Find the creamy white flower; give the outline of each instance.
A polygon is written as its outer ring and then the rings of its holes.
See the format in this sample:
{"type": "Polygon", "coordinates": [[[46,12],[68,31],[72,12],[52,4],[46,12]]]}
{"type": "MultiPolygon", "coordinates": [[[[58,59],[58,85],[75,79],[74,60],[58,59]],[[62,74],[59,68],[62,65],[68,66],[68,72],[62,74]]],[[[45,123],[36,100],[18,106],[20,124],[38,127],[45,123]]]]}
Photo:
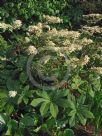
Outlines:
{"type": "Polygon", "coordinates": [[[22,25],[22,21],[20,20],[15,20],[13,23],[13,28],[16,29],[21,27],[22,25]]]}
{"type": "Polygon", "coordinates": [[[79,59],[74,57],[70,59],[70,63],[73,68],[76,68],[78,65],[79,59]]]}
{"type": "Polygon", "coordinates": [[[68,46],[72,44],[69,39],[65,39],[67,40],[64,40],[62,44],[65,46],[68,46]]]}
{"type": "Polygon", "coordinates": [[[37,26],[38,28],[42,28],[43,26],[43,24],[42,23],[38,23],[37,26]]]}
{"type": "Polygon", "coordinates": [[[18,94],[17,93],[16,91],[11,91],[13,90],[9,91],[9,97],[14,97],[18,94]]]}
{"type": "Polygon", "coordinates": [[[28,32],[33,34],[33,33],[38,37],[41,35],[42,31],[42,27],[40,25],[40,24],[37,26],[34,25],[30,26],[29,25],[28,32]]]}
{"type": "Polygon", "coordinates": [[[89,15],[84,15],[82,16],[86,19],[91,19],[89,18],[96,19],[102,19],[102,14],[87,14],[89,15]]]}
{"type": "Polygon", "coordinates": [[[96,26],[91,26],[93,27],[87,26],[83,26],[82,29],[82,31],[87,33],[92,34],[97,33],[102,34],[102,27],[96,26]]]}
{"type": "Polygon", "coordinates": [[[55,46],[56,44],[52,41],[47,41],[48,46],[55,46]]]}
{"type": "Polygon", "coordinates": [[[89,55],[85,55],[85,57],[81,59],[80,63],[82,67],[83,66],[85,65],[89,62],[90,58],[87,56],[89,55]]]}
{"type": "Polygon", "coordinates": [[[102,14],[90,14],[86,15],[83,15],[83,19],[90,25],[90,24],[94,24],[102,19],[102,14]]]}
{"type": "Polygon", "coordinates": [[[58,30],[55,28],[53,28],[53,29],[47,32],[46,35],[46,36],[51,37],[56,37],[54,36],[59,37],[63,37],[71,39],[75,39],[74,40],[78,38],[79,38],[80,34],[79,32],[73,31],[69,31],[66,29],[58,30]]]}
{"type": "Polygon", "coordinates": [[[90,69],[100,74],[102,74],[102,67],[93,67],[90,69]]]}
{"type": "Polygon", "coordinates": [[[86,45],[94,43],[93,42],[93,40],[85,38],[83,38],[81,43],[83,44],[81,45],[86,45]]]}
{"type": "Polygon", "coordinates": [[[64,21],[58,17],[55,16],[43,15],[43,19],[44,18],[46,22],[51,23],[62,23],[64,21]]]}
{"type": "Polygon", "coordinates": [[[4,29],[4,30],[8,29],[12,29],[12,26],[10,24],[2,23],[4,22],[0,23],[0,28],[4,29]]]}
{"type": "Polygon", "coordinates": [[[35,56],[38,52],[36,48],[32,45],[30,45],[26,51],[27,51],[28,55],[35,54],[35,56]]]}

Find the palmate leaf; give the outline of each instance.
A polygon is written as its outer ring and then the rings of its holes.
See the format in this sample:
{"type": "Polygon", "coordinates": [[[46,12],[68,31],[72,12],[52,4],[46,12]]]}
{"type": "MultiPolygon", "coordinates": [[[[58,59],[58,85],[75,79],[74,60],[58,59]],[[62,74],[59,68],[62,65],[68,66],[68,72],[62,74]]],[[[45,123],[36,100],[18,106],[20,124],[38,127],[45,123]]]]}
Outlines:
{"type": "Polygon", "coordinates": [[[58,106],[56,104],[52,103],[50,105],[50,112],[53,117],[56,118],[58,113],[58,106]]]}

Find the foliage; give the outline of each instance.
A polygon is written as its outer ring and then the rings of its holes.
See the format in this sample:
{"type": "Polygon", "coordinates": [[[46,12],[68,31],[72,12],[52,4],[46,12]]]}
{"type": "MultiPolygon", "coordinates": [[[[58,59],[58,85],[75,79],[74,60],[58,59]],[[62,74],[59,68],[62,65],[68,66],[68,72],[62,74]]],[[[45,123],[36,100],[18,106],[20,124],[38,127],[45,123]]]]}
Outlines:
{"type": "Polygon", "coordinates": [[[21,136],[27,135],[31,136],[35,135],[62,136],[74,136],[74,128],[78,126],[83,126],[89,124],[95,126],[94,134],[98,133],[101,127],[102,123],[102,68],[102,38],[99,36],[94,36],[94,34],[88,34],[82,31],[70,31],[66,29],[55,28],[56,25],[63,23],[62,19],[52,16],[48,16],[44,15],[42,19],[42,23],[36,23],[36,25],[29,25],[26,29],[22,29],[23,25],[20,20],[16,22],[16,28],[14,23],[7,24],[2,22],[0,25],[3,30],[1,30],[1,34],[9,33],[10,35],[7,41],[0,35],[0,132],[2,132],[2,135],[21,136]],[[30,68],[31,74],[37,81],[41,86],[37,88],[36,84],[32,84],[30,81],[29,75],[26,70],[29,59],[30,61],[33,54],[34,59],[30,68]],[[63,78],[65,74],[69,79],[64,78],[64,83],[56,87],[56,83],[60,84],[63,78]],[[48,77],[44,80],[43,75],[48,77]],[[12,31],[7,28],[12,28],[12,31]],[[68,68],[68,73],[65,72],[68,68]],[[50,56],[53,56],[52,60],[50,56]],[[4,55],[4,51],[6,51],[4,55]]]}
{"type": "Polygon", "coordinates": [[[67,25],[71,23],[69,22],[72,21],[74,23],[78,23],[81,18],[82,13],[79,7],[80,5],[80,4],[79,0],[77,1],[71,1],[63,0],[65,1],[59,0],[44,0],[40,1],[34,0],[27,0],[23,1],[19,0],[18,1],[14,0],[3,0],[5,1],[1,1],[0,14],[1,20],[6,21],[10,23],[12,21],[16,19],[21,19],[21,17],[23,22],[24,20],[24,23],[34,22],[39,21],[43,20],[42,19],[43,14],[47,14],[52,15],[62,16],[66,25],[67,22],[67,25]]]}

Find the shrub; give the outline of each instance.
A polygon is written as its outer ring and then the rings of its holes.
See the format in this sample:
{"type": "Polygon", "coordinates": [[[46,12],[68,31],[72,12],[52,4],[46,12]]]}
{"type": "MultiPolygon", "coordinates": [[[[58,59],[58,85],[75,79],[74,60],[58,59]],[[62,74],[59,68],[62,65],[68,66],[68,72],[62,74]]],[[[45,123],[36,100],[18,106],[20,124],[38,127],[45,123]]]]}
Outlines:
{"type": "Polygon", "coordinates": [[[99,37],[95,37],[92,32],[91,34],[82,31],[70,31],[67,29],[60,29],[54,28],[55,24],[63,23],[63,20],[57,17],[52,16],[44,15],[41,22],[35,25],[31,25],[26,28],[25,33],[20,35],[16,32],[22,30],[23,25],[20,21],[16,21],[16,29],[14,23],[8,24],[5,23],[6,28],[1,25],[2,32],[5,31],[5,32],[10,31],[11,36],[7,43],[2,36],[0,37],[1,45],[0,56],[8,47],[8,49],[5,55],[0,57],[0,104],[0,130],[2,133],[2,135],[43,135],[53,135],[64,136],[69,134],[74,136],[74,133],[72,129],[79,125],[83,125],[92,124],[96,129],[92,131],[98,133],[102,123],[102,116],[101,112],[102,108],[101,104],[102,102],[102,62],[101,64],[102,45],[101,43],[102,39],[99,37]],[[7,29],[10,27],[12,29],[7,29]]]}

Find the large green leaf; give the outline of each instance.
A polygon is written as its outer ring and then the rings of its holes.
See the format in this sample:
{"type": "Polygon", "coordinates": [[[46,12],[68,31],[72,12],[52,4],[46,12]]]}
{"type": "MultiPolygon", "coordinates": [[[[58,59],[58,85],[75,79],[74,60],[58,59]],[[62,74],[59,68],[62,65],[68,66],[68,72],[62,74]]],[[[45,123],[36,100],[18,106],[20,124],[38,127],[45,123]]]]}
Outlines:
{"type": "Polygon", "coordinates": [[[44,116],[47,112],[49,108],[50,104],[49,102],[44,102],[41,104],[40,111],[41,115],[44,116]]]}
{"type": "Polygon", "coordinates": [[[45,91],[44,90],[41,94],[41,96],[45,99],[50,100],[50,98],[47,92],[45,91]]]}
{"type": "Polygon", "coordinates": [[[52,103],[50,105],[50,111],[53,117],[56,118],[56,117],[58,113],[58,106],[56,104],[52,103]]]}
{"type": "Polygon", "coordinates": [[[45,99],[41,98],[37,98],[32,100],[31,105],[35,107],[39,105],[40,103],[45,101],[45,99]]]}

